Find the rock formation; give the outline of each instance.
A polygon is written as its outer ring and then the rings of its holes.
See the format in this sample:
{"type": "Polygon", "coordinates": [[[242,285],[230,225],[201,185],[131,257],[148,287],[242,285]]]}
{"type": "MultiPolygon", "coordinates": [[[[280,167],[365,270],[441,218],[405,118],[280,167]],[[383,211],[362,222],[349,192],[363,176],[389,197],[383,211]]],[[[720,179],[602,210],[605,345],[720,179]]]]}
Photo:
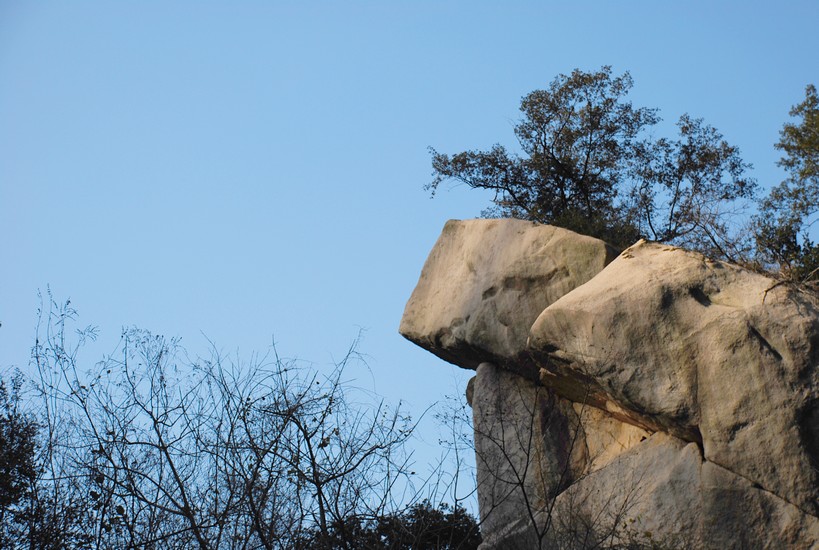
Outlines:
{"type": "Polygon", "coordinates": [[[399,331],[405,337],[442,358],[465,368],[475,369],[481,362],[490,361],[500,365],[514,365],[525,350],[530,327],[547,306],[594,276],[617,255],[616,251],[601,241],[560,228],[516,220],[469,220],[448,222],[425,264],[418,283],[406,307],[399,331]]]}
{"type": "Polygon", "coordinates": [[[690,251],[641,241],[618,255],[604,242],[561,229],[517,220],[449,221],[430,255],[404,313],[400,331],[407,338],[451,363],[477,371],[467,390],[474,421],[479,507],[486,549],[615,547],[629,544],[663,548],[819,548],[819,300],[815,295],[737,266],[711,260],[690,251]]]}

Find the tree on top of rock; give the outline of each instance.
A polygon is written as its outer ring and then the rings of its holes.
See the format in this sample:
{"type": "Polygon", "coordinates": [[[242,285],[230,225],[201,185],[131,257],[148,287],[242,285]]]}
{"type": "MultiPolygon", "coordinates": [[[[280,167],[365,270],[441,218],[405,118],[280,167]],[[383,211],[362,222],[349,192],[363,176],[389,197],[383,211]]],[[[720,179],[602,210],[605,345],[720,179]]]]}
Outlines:
{"type": "Polygon", "coordinates": [[[773,189],[761,204],[760,213],[756,220],[757,230],[757,247],[764,260],[779,264],[790,278],[797,280],[816,280],[819,267],[819,246],[810,239],[808,231],[819,212],[819,95],[814,84],[806,87],[805,100],[792,108],[789,115],[798,119],[798,123],[785,123],[776,147],[785,153],[778,163],[788,171],[788,178],[773,189]]]}
{"type": "Polygon", "coordinates": [[[750,166],[740,158],[738,149],[726,143],[721,134],[701,120],[683,115],[678,124],[680,135],[677,140],[653,140],[646,131],[660,120],[656,109],[636,108],[626,99],[633,82],[628,72],[615,77],[608,65],[595,72],[575,71],[555,78],[547,89],[532,91],[521,100],[522,118],[514,128],[523,155],[515,155],[499,144],[486,151],[466,151],[450,156],[431,149],[434,180],[426,187],[434,193],[443,181],[454,180],[494,192],[494,207],[484,213],[489,216],[514,217],[552,224],[606,240],[615,245],[626,247],[641,237],[694,248],[714,256],[732,258],[737,255],[737,238],[730,234],[728,220],[737,208],[728,205],[753,196],[756,182],[744,176],[750,166]]]}

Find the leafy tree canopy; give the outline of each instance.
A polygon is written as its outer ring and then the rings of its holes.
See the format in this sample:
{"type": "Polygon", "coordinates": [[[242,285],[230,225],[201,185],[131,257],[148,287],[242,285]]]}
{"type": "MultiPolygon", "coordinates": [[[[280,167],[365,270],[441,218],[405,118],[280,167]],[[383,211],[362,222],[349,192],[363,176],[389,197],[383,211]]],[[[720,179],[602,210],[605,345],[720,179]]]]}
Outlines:
{"type": "Polygon", "coordinates": [[[819,211],[819,96],[813,84],[806,87],[805,100],[791,109],[790,114],[797,121],[784,124],[776,148],[784,153],[778,164],[786,169],[788,175],[787,179],[772,189],[769,195],[762,201],[759,214],[756,219],[757,247],[764,261],[777,263],[795,280],[816,280],[819,267],[819,246],[810,239],[808,231],[819,211]]]}
{"type": "Polygon", "coordinates": [[[448,156],[431,148],[434,179],[427,187],[434,194],[443,181],[451,180],[494,191],[494,207],[485,212],[485,216],[513,217],[561,226],[624,247],[643,237],[701,250],[713,256],[732,258],[739,253],[739,239],[730,233],[728,221],[742,199],[752,198],[757,183],[744,175],[750,165],[742,161],[737,148],[728,144],[720,133],[700,120],[683,114],[678,123],[679,138],[654,140],[647,131],[660,120],[656,109],[637,108],[626,98],[634,82],[628,73],[614,77],[610,67],[606,66],[595,72],[572,71],[571,75],[558,75],[546,90],[535,90],[521,99],[522,117],[514,128],[522,154],[515,154],[496,144],[488,151],[467,151],[448,156]]]}

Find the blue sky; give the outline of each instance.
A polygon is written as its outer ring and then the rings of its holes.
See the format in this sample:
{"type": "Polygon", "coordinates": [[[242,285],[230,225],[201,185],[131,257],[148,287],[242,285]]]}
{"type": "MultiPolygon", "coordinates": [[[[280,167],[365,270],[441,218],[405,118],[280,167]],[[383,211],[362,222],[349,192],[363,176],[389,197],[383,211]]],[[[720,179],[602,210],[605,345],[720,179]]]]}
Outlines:
{"type": "Polygon", "coordinates": [[[102,2],[0,1],[0,371],[26,366],[36,324],[37,291],[49,285],[57,299],[71,298],[83,324],[99,325],[102,339],[86,358],[91,362],[115,345],[122,326],[136,326],[179,337],[190,352],[206,352],[208,338],[224,350],[247,355],[276,341],[281,354],[325,365],[341,355],[362,327],[371,373],[362,382],[395,403],[401,398],[417,414],[470,377],[409,343],[397,334],[399,319],[426,257],[446,219],[476,217],[488,203],[488,196],[460,186],[430,199],[422,186],[431,180],[428,145],[446,153],[512,143],[519,98],[576,67],[591,71],[607,63],[634,76],[633,103],[660,109],[668,126],[683,112],[704,118],[741,149],[763,188],[782,180],[774,144],[791,105],[802,100],[806,83],[819,83],[819,3],[797,2],[425,2],[102,2]]]}

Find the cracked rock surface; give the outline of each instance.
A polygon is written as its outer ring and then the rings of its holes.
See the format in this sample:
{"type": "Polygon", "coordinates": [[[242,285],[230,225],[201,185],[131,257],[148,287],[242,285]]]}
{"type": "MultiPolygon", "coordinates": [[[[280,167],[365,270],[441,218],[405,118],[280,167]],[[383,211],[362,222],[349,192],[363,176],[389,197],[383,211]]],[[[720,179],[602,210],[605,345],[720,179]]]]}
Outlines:
{"type": "Polygon", "coordinates": [[[514,220],[472,220],[448,222],[405,309],[400,331],[407,338],[448,361],[478,371],[471,388],[478,470],[478,494],[485,548],[581,548],[596,541],[704,548],[819,548],[819,299],[814,295],[734,265],[711,261],[697,253],[641,241],[616,257],[606,243],[557,228],[514,220]]]}
{"type": "Polygon", "coordinates": [[[544,369],[581,386],[590,377],[603,397],[653,427],[702,444],[705,459],[726,468],[812,514],[819,514],[819,480],[816,468],[817,434],[816,411],[819,389],[819,304],[813,295],[793,289],[774,280],[733,265],[709,261],[699,254],[658,244],[641,242],[627,250],[591,281],[547,307],[531,328],[529,348],[539,356],[544,369]]]}

